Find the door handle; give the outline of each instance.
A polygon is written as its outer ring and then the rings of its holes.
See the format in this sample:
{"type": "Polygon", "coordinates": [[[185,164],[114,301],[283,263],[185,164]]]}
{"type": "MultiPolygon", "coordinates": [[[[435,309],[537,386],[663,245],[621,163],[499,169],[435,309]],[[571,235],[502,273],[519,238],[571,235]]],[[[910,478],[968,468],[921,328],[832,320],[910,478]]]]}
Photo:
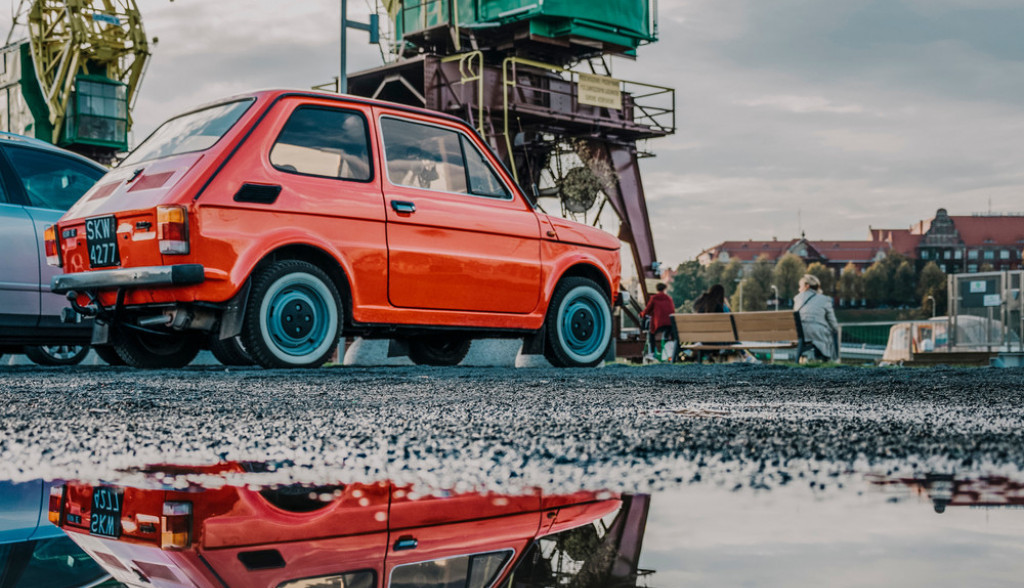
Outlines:
{"type": "Polygon", "coordinates": [[[393,200],[390,203],[394,211],[398,213],[405,213],[407,214],[415,212],[416,208],[414,202],[393,200]]]}
{"type": "Polygon", "coordinates": [[[397,539],[393,547],[393,551],[410,550],[415,549],[418,545],[418,540],[414,537],[410,535],[402,536],[397,539]]]}

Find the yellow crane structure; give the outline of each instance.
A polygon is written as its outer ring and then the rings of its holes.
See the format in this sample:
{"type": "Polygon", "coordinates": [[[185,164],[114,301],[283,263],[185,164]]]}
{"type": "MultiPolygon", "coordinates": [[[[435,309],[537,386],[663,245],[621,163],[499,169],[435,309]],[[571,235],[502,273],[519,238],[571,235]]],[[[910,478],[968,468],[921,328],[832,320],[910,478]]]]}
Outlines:
{"type": "Polygon", "coordinates": [[[4,130],[27,133],[102,161],[127,148],[127,135],[132,123],[130,114],[150,53],[139,10],[135,0],[20,0],[4,52],[5,65],[9,56],[18,59],[21,65],[7,75],[19,74],[21,100],[7,98],[8,114],[4,130]],[[9,105],[22,100],[28,111],[28,120],[15,121],[9,105]],[[27,28],[29,39],[11,44],[12,35],[23,27],[27,28]]]}

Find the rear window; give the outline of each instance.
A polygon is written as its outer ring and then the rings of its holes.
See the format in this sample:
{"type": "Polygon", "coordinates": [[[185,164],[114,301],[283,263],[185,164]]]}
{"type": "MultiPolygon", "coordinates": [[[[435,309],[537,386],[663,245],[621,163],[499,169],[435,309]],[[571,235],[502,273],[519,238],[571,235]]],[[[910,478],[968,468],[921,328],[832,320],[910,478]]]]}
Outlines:
{"type": "Polygon", "coordinates": [[[222,104],[186,114],[167,121],[134,150],[131,154],[121,165],[130,165],[180,154],[206,150],[213,146],[239,119],[251,105],[254,100],[250,98],[234,102],[222,104]]]}

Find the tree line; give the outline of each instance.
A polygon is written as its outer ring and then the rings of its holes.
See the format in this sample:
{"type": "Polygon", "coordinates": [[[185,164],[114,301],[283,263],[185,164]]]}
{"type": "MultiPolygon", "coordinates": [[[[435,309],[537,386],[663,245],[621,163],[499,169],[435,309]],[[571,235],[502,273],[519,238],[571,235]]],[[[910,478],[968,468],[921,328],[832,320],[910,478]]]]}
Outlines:
{"type": "Polygon", "coordinates": [[[735,259],[727,263],[715,261],[705,266],[694,260],[684,262],[677,267],[670,284],[670,295],[681,312],[692,312],[694,299],[711,286],[718,283],[724,287],[732,310],[775,310],[775,299],[780,309],[791,308],[793,299],[798,292],[798,281],[805,274],[812,274],[820,280],[823,293],[834,297],[839,307],[856,308],[921,308],[927,317],[931,315],[933,298],[937,315],[945,315],[947,303],[947,277],[935,262],[930,262],[917,271],[914,261],[899,253],[891,253],[862,271],[850,262],[837,277],[834,270],[819,262],[808,265],[797,255],[788,252],[776,262],[762,255],[744,272],[742,263],[735,259]]]}

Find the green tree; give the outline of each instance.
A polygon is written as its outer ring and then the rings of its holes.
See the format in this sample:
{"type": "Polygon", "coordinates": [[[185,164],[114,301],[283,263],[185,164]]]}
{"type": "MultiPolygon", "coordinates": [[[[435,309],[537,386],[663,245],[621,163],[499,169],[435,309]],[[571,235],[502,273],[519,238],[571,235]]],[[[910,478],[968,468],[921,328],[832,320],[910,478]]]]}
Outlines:
{"type": "Polygon", "coordinates": [[[845,266],[839,279],[838,288],[840,298],[849,302],[850,306],[857,306],[864,297],[864,290],[863,277],[858,267],[851,262],[845,266]]]}
{"type": "Polygon", "coordinates": [[[692,260],[681,263],[677,268],[670,284],[670,294],[676,307],[687,312],[692,312],[692,302],[705,290],[704,275],[704,269],[698,261],[692,260]]]}
{"type": "Polygon", "coordinates": [[[948,307],[948,284],[946,275],[933,260],[923,267],[919,275],[917,292],[921,305],[922,315],[927,317],[932,315],[932,299],[934,299],[934,310],[936,315],[946,315],[948,307]]]}
{"type": "Polygon", "coordinates": [[[737,259],[733,259],[725,267],[720,277],[720,282],[715,282],[707,281],[708,286],[718,283],[724,286],[726,296],[731,296],[737,289],[738,280],[743,277],[743,264],[737,259]]]}
{"type": "Polygon", "coordinates": [[[787,253],[780,258],[773,269],[773,281],[777,288],[780,298],[788,303],[798,293],[798,283],[801,277],[808,271],[804,261],[798,256],[792,253],[787,253]]]}
{"type": "Polygon", "coordinates": [[[773,271],[773,262],[766,256],[762,255],[756,260],[747,276],[742,279],[740,285],[730,298],[730,308],[742,311],[763,310],[767,309],[767,301],[771,296],[771,286],[773,271]]]}
{"type": "Polygon", "coordinates": [[[904,260],[899,265],[893,274],[891,281],[891,301],[898,306],[909,306],[915,304],[915,294],[917,277],[913,266],[909,260],[904,260]]]}
{"type": "Polygon", "coordinates": [[[813,275],[818,278],[821,284],[821,289],[822,293],[830,296],[835,294],[836,283],[834,271],[830,268],[819,262],[814,262],[807,267],[806,273],[813,275]]]}
{"type": "MultiPolygon", "coordinates": [[[[716,259],[703,268],[703,281],[705,289],[715,284],[721,284],[725,286],[723,282],[723,274],[727,265],[716,259]]],[[[727,293],[729,292],[728,287],[727,288],[727,293]]]]}
{"type": "Polygon", "coordinates": [[[863,288],[864,296],[870,306],[880,306],[888,303],[890,297],[891,285],[890,277],[885,266],[880,262],[875,262],[863,273],[863,288]]]}

